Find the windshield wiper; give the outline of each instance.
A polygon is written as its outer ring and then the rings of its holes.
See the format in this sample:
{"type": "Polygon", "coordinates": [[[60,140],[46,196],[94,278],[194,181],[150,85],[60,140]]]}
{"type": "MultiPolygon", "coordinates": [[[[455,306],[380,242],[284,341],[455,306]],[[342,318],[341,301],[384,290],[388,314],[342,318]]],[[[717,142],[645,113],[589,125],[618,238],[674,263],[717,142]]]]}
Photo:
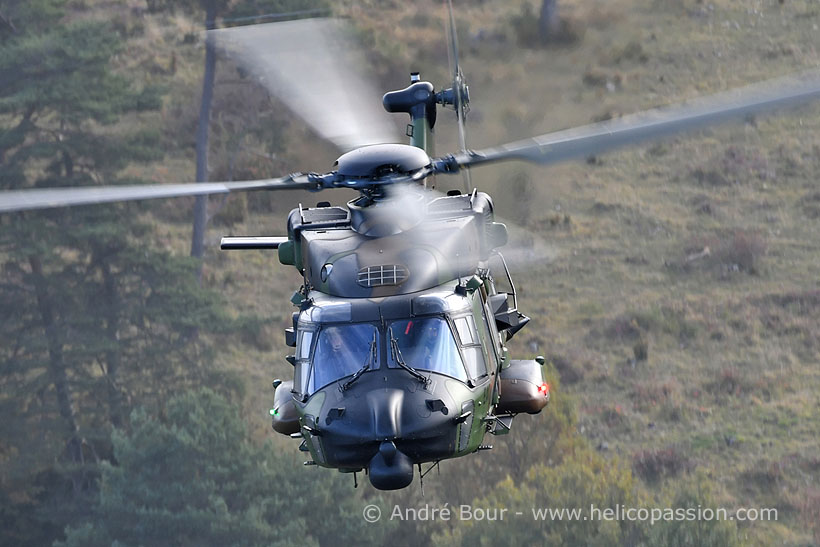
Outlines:
{"type": "Polygon", "coordinates": [[[401,367],[407,371],[418,380],[426,385],[430,383],[430,378],[426,377],[404,361],[399,348],[397,339],[393,335],[392,326],[388,331],[390,338],[391,354],[395,362],[401,367]]]}
{"type": "Polygon", "coordinates": [[[377,336],[375,332],[371,343],[370,348],[364,364],[348,381],[341,385],[341,390],[344,391],[351,387],[352,384],[365,372],[370,369],[371,360],[375,362],[377,355],[377,336]]]}

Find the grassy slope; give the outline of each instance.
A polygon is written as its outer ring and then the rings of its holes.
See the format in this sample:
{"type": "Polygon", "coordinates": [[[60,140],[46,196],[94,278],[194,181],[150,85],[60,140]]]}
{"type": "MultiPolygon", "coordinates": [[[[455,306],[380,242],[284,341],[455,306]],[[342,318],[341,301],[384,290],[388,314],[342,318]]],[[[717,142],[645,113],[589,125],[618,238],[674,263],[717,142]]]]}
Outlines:
{"type": "MultiPolygon", "coordinates": [[[[672,461],[660,481],[686,480],[676,466],[704,468],[719,486],[723,501],[732,506],[779,506],[780,524],[757,524],[744,530],[752,541],[809,541],[819,504],[818,356],[820,348],[818,267],[820,194],[813,176],[818,164],[818,107],[785,116],[771,117],[605,156],[595,164],[575,163],[544,170],[521,166],[492,167],[473,174],[478,187],[495,194],[500,215],[524,222],[540,245],[556,255],[549,264],[520,260],[513,265],[523,310],[534,318],[530,327],[510,344],[515,355],[548,354],[562,365],[566,385],[580,400],[580,431],[594,443],[629,458],[641,451],[651,456],[666,449],[672,461]],[[512,174],[529,178],[530,203],[522,205],[503,191],[512,174]],[[635,360],[635,344],[648,347],[648,360],[635,360]],[[710,257],[686,260],[708,245],[710,257]]],[[[560,8],[585,35],[575,46],[530,50],[517,43],[508,20],[521,12],[521,2],[456,3],[464,66],[472,92],[469,144],[478,147],[590,122],[593,117],[628,112],[815,66],[820,12],[815,2],[655,0],[563,1],[560,8]]],[[[270,373],[288,374],[280,332],[290,312],[287,300],[299,277],[263,253],[223,254],[212,251],[206,266],[206,283],[223,289],[238,310],[251,310],[277,319],[256,340],[231,346],[222,359],[250,376],[251,411],[261,435],[268,435],[263,413],[268,403],[270,373]]],[[[418,68],[435,83],[447,80],[440,3],[370,2],[344,6],[379,50],[373,65],[390,89],[405,85],[407,68],[418,68]]],[[[202,43],[183,44],[184,34],[196,31],[196,25],[179,16],[147,16],[137,23],[126,13],[123,19],[139,25],[121,65],[170,86],[172,92],[162,116],[170,135],[184,135],[195,119],[202,43]],[[176,56],[177,73],[170,75],[172,56],[176,56]]],[[[270,170],[324,170],[333,154],[323,145],[311,146],[308,131],[286,117],[288,141],[270,170]]],[[[232,227],[211,228],[212,243],[222,233],[281,233],[287,208],[299,200],[312,204],[316,196],[278,196],[274,217],[251,215],[232,227]]],[[[168,160],[140,173],[159,180],[189,180],[193,174],[192,143],[175,143],[168,160]]],[[[175,207],[161,206],[159,243],[185,252],[189,228],[175,207]]],[[[456,148],[450,115],[441,116],[439,151],[456,148]]],[[[519,428],[537,431],[537,421],[520,420],[519,428]]],[[[442,181],[441,185],[458,187],[460,180],[442,181]]]]}
{"type": "MultiPolygon", "coordinates": [[[[818,507],[818,374],[820,299],[818,292],[818,189],[813,175],[818,165],[817,106],[747,124],[713,129],[697,137],[679,138],[602,157],[596,165],[572,164],[547,170],[513,167],[530,175],[533,206],[522,206],[502,193],[511,175],[500,167],[473,175],[480,188],[495,190],[500,215],[528,218],[528,228],[554,248],[558,257],[546,266],[513,265],[532,327],[512,344],[515,354],[529,354],[536,348],[561,360],[569,376],[583,378],[569,387],[581,400],[581,431],[595,443],[628,457],[639,453],[669,462],[661,480],[677,480],[676,467],[703,467],[720,487],[725,503],[736,506],[777,506],[781,512],[781,524],[757,524],[744,532],[754,541],[808,541],[818,507]],[[648,360],[635,360],[634,345],[647,344],[648,360]],[[708,245],[710,256],[687,260],[708,245]]],[[[477,7],[459,6],[465,70],[472,85],[473,111],[469,142],[476,147],[584,123],[609,113],[625,113],[816,66],[820,15],[814,2],[667,2],[657,1],[563,2],[562,9],[586,34],[576,47],[527,50],[512,42],[492,39],[516,7],[487,2],[477,7]]],[[[415,37],[410,26],[395,31],[415,37]]]]}
{"type": "MultiPolygon", "coordinates": [[[[761,120],[758,125],[717,129],[700,138],[676,139],[662,145],[606,156],[601,166],[569,166],[551,172],[550,195],[542,194],[550,209],[560,209],[572,217],[572,229],[541,232],[558,247],[559,259],[539,272],[524,272],[526,292],[546,313],[536,314],[535,336],[545,350],[565,359],[572,370],[584,378],[571,388],[580,396],[583,434],[625,455],[671,449],[680,464],[701,466],[722,488],[726,502],[736,505],[776,505],[793,530],[802,531],[813,518],[817,493],[812,484],[818,473],[818,382],[817,219],[808,203],[815,194],[816,107],[794,116],[761,120]],[[648,360],[634,362],[634,346],[640,339],[648,343],[648,360]],[[709,245],[712,257],[687,262],[687,256],[709,245]],[[753,258],[754,273],[732,265],[753,258]],[[696,169],[721,175],[698,181],[696,169]]],[[[575,64],[626,82],[612,94],[584,88],[576,74],[568,103],[583,105],[596,115],[603,110],[622,111],[723,88],[814,65],[815,17],[803,17],[811,4],[714,3],[714,11],[702,4],[656,3],[627,11],[598,33],[588,32],[582,49],[593,47],[592,55],[575,64]],[[640,44],[647,61],[616,60],[631,42],[640,44]]],[[[776,525],[757,525],[752,537],[767,543],[773,537],[801,541],[776,525]]]]}

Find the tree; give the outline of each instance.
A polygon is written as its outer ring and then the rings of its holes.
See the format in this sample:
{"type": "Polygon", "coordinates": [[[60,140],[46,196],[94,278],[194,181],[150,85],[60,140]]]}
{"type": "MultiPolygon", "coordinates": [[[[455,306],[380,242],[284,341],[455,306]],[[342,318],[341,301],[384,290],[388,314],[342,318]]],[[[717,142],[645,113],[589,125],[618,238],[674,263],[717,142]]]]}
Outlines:
{"type": "Polygon", "coordinates": [[[600,519],[582,519],[538,517],[533,511],[543,508],[572,510],[578,508],[587,515],[591,505],[601,509],[619,506],[636,507],[638,498],[629,469],[616,462],[609,462],[588,448],[582,448],[554,468],[538,463],[528,471],[524,480],[515,483],[510,477],[499,483],[490,495],[473,501],[471,507],[495,510],[508,509],[503,519],[461,522],[462,526],[445,533],[437,538],[440,544],[481,545],[511,544],[516,545],[600,545],[636,544],[643,534],[641,523],[600,519]]]}
{"type": "MultiPolygon", "coordinates": [[[[211,110],[216,69],[216,48],[212,37],[206,34],[205,43],[205,54],[201,96],[196,135],[196,182],[209,182],[209,166],[208,162],[211,110]]],[[[216,18],[229,9],[234,0],[185,0],[178,2],[171,2],[167,0],[152,0],[149,4],[150,11],[158,11],[169,6],[198,9],[204,11],[204,28],[206,32],[216,28],[216,18]]],[[[191,256],[201,261],[205,251],[205,232],[208,221],[208,197],[203,195],[195,198],[191,248],[191,256]]],[[[202,280],[202,264],[200,263],[196,276],[199,285],[202,280]]]]}
{"type": "MultiPolygon", "coordinates": [[[[736,524],[732,521],[703,518],[684,520],[666,520],[651,527],[649,531],[649,545],[695,546],[713,547],[722,546],[732,547],[739,544],[736,524]]],[[[714,511],[715,505],[713,494],[708,480],[702,473],[698,473],[693,480],[686,480],[680,489],[671,496],[671,502],[665,504],[666,507],[681,509],[692,509],[692,516],[697,516],[696,510],[709,510],[714,511]]]]}
{"type": "Polygon", "coordinates": [[[560,25],[560,20],[558,15],[557,0],[543,0],[539,18],[539,33],[542,44],[551,40],[554,34],[558,32],[560,25]]]}
{"type": "MultiPolygon", "coordinates": [[[[86,503],[95,493],[99,461],[110,455],[109,431],[124,426],[130,400],[141,401],[179,385],[178,379],[192,376],[205,359],[190,355],[192,328],[216,328],[227,321],[214,294],[195,290],[190,281],[194,263],[174,257],[152,245],[149,225],[137,219],[142,205],[124,204],[11,215],[0,217],[0,326],[0,405],[4,411],[1,472],[5,491],[0,512],[19,527],[5,530],[13,544],[42,544],[89,507],[86,503]]],[[[156,132],[131,130],[116,123],[125,115],[151,110],[160,105],[156,89],[140,88],[110,68],[110,58],[121,50],[121,40],[105,23],[63,20],[63,0],[19,0],[0,3],[0,189],[138,182],[121,175],[128,162],[153,160],[162,156],[156,132]]]]}
{"type": "MultiPolygon", "coordinates": [[[[216,28],[217,18],[224,15],[229,22],[232,17],[242,21],[260,14],[298,14],[305,9],[326,7],[326,0],[185,0],[172,2],[168,0],[153,0],[148,6],[154,11],[171,6],[197,11],[204,16],[204,27],[206,32],[216,28]]],[[[216,48],[212,37],[206,35],[204,64],[201,97],[196,136],[196,182],[208,182],[210,177],[209,154],[210,127],[216,70],[216,48]]],[[[208,196],[196,196],[192,233],[191,256],[201,260],[205,252],[205,233],[208,222],[208,196]]],[[[201,285],[202,265],[201,262],[197,272],[197,281],[201,285]]]]}
{"type": "MultiPolygon", "coordinates": [[[[0,131],[0,156],[3,160],[0,187],[15,188],[43,184],[60,186],[94,183],[108,178],[127,161],[145,151],[146,134],[120,138],[99,135],[88,130],[88,124],[112,124],[122,113],[156,107],[159,97],[151,90],[133,90],[125,79],[108,70],[108,60],[119,48],[119,39],[99,24],[84,22],[59,25],[61,1],[40,0],[32,3],[10,2],[3,15],[11,23],[0,36],[3,46],[0,56],[0,115],[13,122],[0,131]]],[[[36,317],[43,334],[49,380],[55,389],[58,408],[66,428],[68,459],[76,464],[83,459],[69,370],[71,356],[66,354],[67,333],[61,326],[62,312],[74,306],[71,300],[82,295],[55,294],[50,281],[54,263],[63,262],[63,275],[77,274],[76,269],[68,270],[55,247],[72,245],[69,225],[84,213],[19,215],[6,220],[0,243],[12,259],[5,266],[14,273],[23,272],[36,304],[36,317]]],[[[109,226],[123,226],[119,216],[108,213],[109,226]]],[[[96,229],[103,233],[107,225],[98,223],[96,229]]],[[[106,214],[91,213],[97,222],[106,214]]],[[[26,353],[18,347],[17,354],[26,353]]]]}
{"type": "MultiPolygon", "coordinates": [[[[196,139],[196,182],[205,182],[209,181],[208,170],[208,152],[209,128],[213,90],[216,67],[216,56],[215,45],[212,38],[208,35],[205,42],[205,57],[201,100],[196,139]]],[[[191,252],[191,256],[201,260],[204,255],[204,240],[208,217],[207,206],[208,200],[207,196],[197,196],[195,202],[191,252]]],[[[219,12],[227,8],[230,0],[197,0],[205,11],[205,31],[215,28],[215,20],[219,12]]],[[[196,280],[201,283],[202,268],[200,264],[196,280]]]]}
{"type": "MultiPolygon", "coordinates": [[[[577,434],[577,420],[574,401],[570,395],[561,389],[559,375],[554,366],[548,363],[543,366],[544,378],[550,387],[551,397],[549,405],[537,416],[522,416],[515,419],[509,434],[496,438],[487,434],[484,441],[494,448],[471,457],[470,465],[460,466],[445,478],[447,484],[441,496],[453,506],[487,495],[494,485],[509,476],[516,482],[523,481],[533,465],[540,463],[558,465],[585,446],[585,441],[577,434]]],[[[445,469],[457,464],[442,463],[445,469]]]]}
{"type": "Polygon", "coordinates": [[[89,523],[71,529],[63,546],[126,545],[294,545],[379,544],[388,527],[369,526],[359,515],[363,504],[358,496],[351,496],[350,484],[337,473],[307,470],[289,457],[277,455],[270,443],[259,447],[250,441],[243,420],[224,398],[207,389],[176,396],[170,400],[162,418],[151,417],[145,410],[136,410],[131,419],[132,433],[118,432],[114,434],[114,453],[116,464],[104,464],[98,509],[89,523]]]}

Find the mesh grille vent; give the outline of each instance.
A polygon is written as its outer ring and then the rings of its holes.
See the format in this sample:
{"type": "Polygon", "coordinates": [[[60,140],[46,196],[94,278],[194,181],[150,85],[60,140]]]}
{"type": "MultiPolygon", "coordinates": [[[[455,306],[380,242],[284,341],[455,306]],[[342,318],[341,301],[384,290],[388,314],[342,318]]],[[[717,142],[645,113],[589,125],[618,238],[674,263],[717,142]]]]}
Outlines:
{"type": "Polygon", "coordinates": [[[406,267],[399,265],[381,265],[379,266],[370,266],[359,270],[357,280],[360,285],[368,288],[393,285],[399,285],[408,279],[408,272],[406,267]]]}

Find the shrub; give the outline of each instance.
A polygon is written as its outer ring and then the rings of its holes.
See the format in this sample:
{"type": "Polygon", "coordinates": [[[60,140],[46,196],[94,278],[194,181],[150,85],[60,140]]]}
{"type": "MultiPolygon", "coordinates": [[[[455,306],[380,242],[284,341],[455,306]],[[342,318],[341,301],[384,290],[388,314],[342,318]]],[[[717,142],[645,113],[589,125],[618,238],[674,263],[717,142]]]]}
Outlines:
{"type": "Polygon", "coordinates": [[[674,379],[668,379],[663,381],[655,381],[643,382],[635,384],[630,395],[633,402],[633,409],[640,411],[647,410],[652,407],[655,407],[673,400],[677,399],[680,392],[680,386],[674,379]]]}
{"type": "MultiPolygon", "coordinates": [[[[647,545],[665,545],[711,547],[729,547],[739,545],[736,523],[728,520],[708,519],[702,519],[695,522],[683,520],[662,521],[649,528],[647,545]]],[[[675,494],[668,506],[679,508],[704,511],[715,511],[715,502],[711,491],[709,479],[699,473],[695,480],[687,481],[675,494]]]]}
{"type": "Polygon", "coordinates": [[[799,506],[801,517],[804,523],[812,532],[815,543],[820,543],[820,490],[814,488],[805,493],[801,496],[801,500],[799,506]]]}
{"type": "Polygon", "coordinates": [[[682,265],[683,270],[692,270],[699,267],[709,269],[718,270],[721,275],[730,274],[736,272],[743,272],[753,275],[759,274],[760,268],[760,263],[768,248],[766,240],[758,231],[741,229],[709,236],[703,236],[693,239],[684,248],[685,259],[682,265]]]}
{"type": "Polygon", "coordinates": [[[768,180],[774,177],[773,169],[770,165],[765,151],[749,147],[740,147],[732,144],[722,152],[690,171],[691,175],[696,179],[698,183],[713,186],[720,186],[743,183],[750,178],[761,180],[768,180]]]}
{"type": "Polygon", "coordinates": [[[642,450],[634,454],[632,466],[634,473],[643,479],[648,482],[655,482],[662,478],[676,475],[685,470],[689,470],[693,465],[689,459],[675,448],[670,448],[654,450],[642,450]]]}
{"type": "Polygon", "coordinates": [[[708,391],[716,395],[722,395],[739,396],[748,389],[748,383],[743,373],[736,366],[731,366],[721,369],[718,374],[717,378],[706,386],[708,391]]]}
{"type": "Polygon", "coordinates": [[[582,371],[567,358],[558,354],[554,355],[550,355],[548,359],[553,365],[559,373],[562,383],[569,384],[576,383],[582,379],[584,375],[582,371]]]}
{"type": "Polygon", "coordinates": [[[724,265],[728,267],[736,266],[739,270],[752,274],[758,274],[760,260],[767,250],[767,244],[764,238],[757,232],[742,230],[737,230],[721,241],[714,256],[724,265]]]}
{"type": "Polygon", "coordinates": [[[524,2],[520,14],[514,15],[510,20],[510,25],[519,44],[524,47],[535,48],[551,45],[569,45],[580,41],[583,37],[585,29],[583,24],[577,17],[560,15],[554,29],[546,35],[541,34],[539,26],[539,15],[529,2],[524,2]]]}

